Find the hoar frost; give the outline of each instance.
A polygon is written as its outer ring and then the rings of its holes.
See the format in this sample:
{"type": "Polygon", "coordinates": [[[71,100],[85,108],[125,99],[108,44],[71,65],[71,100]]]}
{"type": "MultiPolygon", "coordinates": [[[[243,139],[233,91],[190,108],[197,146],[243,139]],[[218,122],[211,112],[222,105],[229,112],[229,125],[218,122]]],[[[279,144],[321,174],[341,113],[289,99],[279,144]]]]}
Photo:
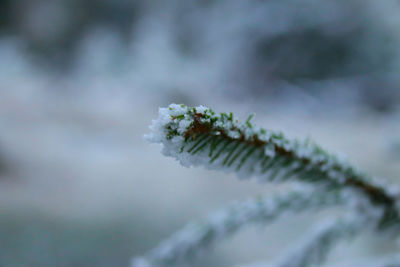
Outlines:
{"type": "Polygon", "coordinates": [[[290,180],[310,183],[323,186],[327,189],[334,189],[346,186],[362,192],[367,195],[373,204],[395,207],[397,204],[394,196],[387,190],[386,186],[377,183],[336,156],[328,153],[319,146],[307,140],[304,142],[288,139],[281,133],[263,129],[252,124],[253,113],[244,123],[240,123],[234,118],[233,113],[217,113],[205,106],[189,107],[185,105],[172,104],[168,107],[159,109],[159,117],[152,122],[150,128],[152,132],[144,137],[151,142],[163,144],[163,154],[176,158],[183,166],[202,166],[209,169],[221,170],[225,172],[235,172],[239,178],[257,177],[259,181],[268,181],[279,182],[290,180]]]}
{"type": "Polygon", "coordinates": [[[302,186],[302,190],[278,196],[267,196],[238,203],[209,217],[204,222],[191,224],[163,242],[144,256],[133,260],[132,267],[151,267],[178,266],[191,256],[236,232],[246,225],[253,223],[268,224],[284,212],[296,212],[315,208],[320,209],[335,205],[345,206],[348,216],[326,222],[314,227],[311,235],[272,266],[287,267],[304,267],[320,265],[324,260],[331,246],[341,239],[353,236],[366,227],[382,230],[390,228],[398,232],[399,220],[399,190],[372,179],[354,168],[346,162],[328,153],[322,148],[308,140],[304,142],[288,139],[281,133],[267,130],[255,126],[251,123],[252,115],[243,123],[239,123],[231,113],[216,113],[212,110],[203,106],[195,107],[173,104],[168,107],[159,109],[159,116],[150,124],[151,133],[145,136],[148,141],[163,144],[163,154],[178,159],[183,166],[203,166],[209,169],[216,169],[228,172],[234,172],[241,178],[255,177],[261,181],[281,181],[291,180],[302,186]],[[306,182],[308,187],[304,188],[306,182]]]}

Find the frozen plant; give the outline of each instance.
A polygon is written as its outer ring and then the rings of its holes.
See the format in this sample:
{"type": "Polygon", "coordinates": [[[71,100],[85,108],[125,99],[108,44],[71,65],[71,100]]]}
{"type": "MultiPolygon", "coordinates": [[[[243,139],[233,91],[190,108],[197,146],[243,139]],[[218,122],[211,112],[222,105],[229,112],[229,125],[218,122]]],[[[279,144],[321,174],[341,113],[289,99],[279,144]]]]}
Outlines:
{"type": "MultiPolygon", "coordinates": [[[[251,123],[252,113],[244,123],[240,123],[234,117],[233,113],[216,113],[212,110],[203,106],[191,107],[183,105],[171,104],[168,108],[159,108],[159,117],[150,125],[151,133],[145,136],[148,141],[163,144],[163,155],[174,157],[184,166],[202,166],[207,168],[237,173],[240,178],[249,178],[254,177],[261,182],[282,182],[291,181],[296,183],[296,189],[291,192],[256,198],[237,203],[209,217],[202,222],[189,225],[141,257],[133,258],[132,267],[188,266],[193,258],[200,252],[226,237],[233,234],[248,224],[268,224],[283,213],[293,213],[313,209],[325,209],[331,206],[343,206],[343,214],[315,226],[305,240],[296,245],[273,263],[264,263],[249,266],[301,267],[318,266],[323,263],[330,249],[343,238],[352,238],[361,231],[372,230],[380,233],[399,229],[399,196],[398,191],[373,179],[310,141],[302,142],[286,138],[283,134],[257,127],[251,123]]],[[[390,256],[390,263],[400,267],[398,257],[390,256]]]]}

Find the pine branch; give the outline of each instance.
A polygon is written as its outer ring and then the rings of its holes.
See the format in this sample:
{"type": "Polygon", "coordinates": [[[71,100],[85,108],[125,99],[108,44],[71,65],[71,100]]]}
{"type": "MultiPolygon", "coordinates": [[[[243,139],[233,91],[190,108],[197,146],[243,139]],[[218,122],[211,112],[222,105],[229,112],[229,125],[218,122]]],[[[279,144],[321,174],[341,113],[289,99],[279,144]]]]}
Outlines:
{"type": "MultiPolygon", "coordinates": [[[[396,254],[384,256],[378,259],[374,259],[374,258],[369,259],[345,261],[341,261],[337,263],[333,264],[325,265],[328,267],[338,266],[343,267],[361,267],[359,266],[366,267],[399,267],[400,265],[400,254],[396,253],[396,254]]],[[[238,265],[237,267],[276,267],[280,266],[270,262],[259,262],[255,263],[242,265],[238,265]]],[[[353,234],[354,236],[354,231],[353,234]]]]}
{"type": "Polygon", "coordinates": [[[394,255],[391,255],[381,259],[377,261],[371,261],[362,263],[362,265],[353,265],[353,267],[363,266],[364,267],[399,267],[400,265],[400,255],[398,254],[394,255]]]}
{"type": "Polygon", "coordinates": [[[387,229],[388,226],[399,226],[398,193],[374,181],[368,176],[327,152],[317,145],[308,141],[304,142],[285,138],[283,134],[258,128],[251,123],[252,115],[242,124],[235,120],[232,113],[223,113],[217,114],[210,109],[202,106],[195,108],[173,104],[166,108],[159,108],[159,118],[153,121],[150,134],[145,137],[150,141],[163,144],[163,154],[177,159],[185,166],[203,166],[209,169],[215,169],[237,173],[239,177],[256,177],[261,181],[281,182],[290,180],[302,183],[307,183],[319,189],[315,194],[299,192],[273,198],[262,198],[235,205],[211,217],[203,223],[190,225],[167,240],[142,258],[136,258],[133,263],[133,267],[154,267],[175,266],[196,255],[199,251],[236,232],[246,225],[253,223],[268,223],[284,212],[302,211],[312,208],[323,208],[346,201],[346,205],[352,206],[357,216],[350,220],[338,220],[325,225],[318,230],[289,256],[290,260],[283,259],[273,266],[286,267],[307,267],[322,263],[330,249],[339,239],[351,236],[362,228],[380,226],[378,230],[387,229]],[[361,228],[360,220],[365,224],[361,228]]]}
{"type": "MultiPolygon", "coordinates": [[[[340,219],[332,218],[321,223],[313,227],[312,233],[309,234],[305,240],[301,240],[301,242],[290,248],[291,249],[274,262],[260,262],[252,264],[241,265],[241,267],[306,267],[321,266],[330,251],[340,240],[345,239],[349,240],[355,237],[361,230],[365,230],[365,218],[363,217],[352,216],[350,217],[340,219]]],[[[356,265],[365,267],[367,265],[356,265]]]]}
{"type": "Polygon", "coordinates": [[[270,223],[284,213],[296,213],[311,209],[319,209],[343,203],[348,200],[347,195],[342,193],[328,194],[321,192],[313,192],[307,189],[304,189],[273,197],[269,196],[250,199],[244,202],[236,204],[209,217],[206,221],[189,225],[180,231],[151,251],[145,257],[134,259],[132,267],[146,267],[150,266],[154,267],[177,266],[181,263],[197,255],[200,251],[233,234],[249,224],[266,224],[270,223]]]}
{"type": "Polygon", "coordinates": [[[399,216],[396,197],[384,186],[373,181],[370,177],[325,151],[319,146],[308,141],[304,142],[288,139],[281,133],[271,131],[256,127],[251,123],[252,115],[243,123],[239,123],[234,117],[232,113],[223,113],[217,114],[210,109],[202,106],[193,108],[182,105],[171,104],[168,108],[159,108],[159,117],[150,127],[152,131],[146,138],[152,142],[164,144],[163,153],[178,159],[185,166],[203,166],[210,169],[218,169],[230,172],[235,172],[241,177],[249,177],[254,176],[263,181],[282,181],[293,180],[323,186],[325,190],[336,190],[346,188],[350,188],[365,195],[371,203],[384,211],[380,224],[382,228],[390,225],[399,224],[399,216]]]}
{"type": "Polygon", "coordinates": [[[331,264],[326,266],[332,267],[334,266],[349,267],[361,267],[359,266],[366,267],[399,267],[400,265],[400,254],[396,253],[397,254],[393,254],[384,256],[377,258],[361,259],[348,261],[340,262],[334,265],[331,264]]]}
{"type": "Polygon", "coordinates": [[[305,267],[320,266],[325,260],[328,254],[337,242],[344,238],[351,239],[362,230],[365,230],[366,222],[364,217],[352,217],[352,218],[340,219],[334,219],[328,220],[314,227],[311,234],[308,235],[306,239],[293,248],[293,251],[284,256],[284,258],[274,266],[279,267],[305,267]]]}

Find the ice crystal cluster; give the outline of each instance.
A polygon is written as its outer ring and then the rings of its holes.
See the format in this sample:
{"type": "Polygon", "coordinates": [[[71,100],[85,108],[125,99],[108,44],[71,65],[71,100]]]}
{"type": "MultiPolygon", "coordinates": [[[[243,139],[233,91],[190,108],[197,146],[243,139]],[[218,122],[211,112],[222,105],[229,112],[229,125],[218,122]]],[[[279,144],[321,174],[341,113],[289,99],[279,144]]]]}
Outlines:
{"type": "Polygon", "coordinates": [[[232,206],[211,216],[203,222],[191,224],[165,241],[142,257],[134,258],[132,266],[137,267],[187,266],[191,259],[206,248],[250,224],[267,224],[283,213],[298,212],[311,209],[322,209],[335,205],[345,206],[345,215],[331,220],[313,228],[313,232],[302,242],[271,265],[266,264],[262,266],[296,267],[317,266],[323,262],[330,248],[340,239],[353,236],[362,230],[370,228],[376,231],[386,231],[399,226],[399,210],[398,191],[386,185],[379,183],[310,141],[302,142],[286,138],[283,134],[257,127],[251,123],[252,113],[244,123],[239,123],[231,113],[216,113],[212,110],[203,106],[191,107],[183,105],[171,104],[168,108],[159,108],[159,117],[150,125],[151,133],[145,136],[148,141],[162,144],[164,155],[174,157],[184,166],[202,166],[206,168],[237,173],[240,178],[256,177],[260,182],[278,182],[293,181],[303,186],[287,194],[255,198],[232,206]]]}

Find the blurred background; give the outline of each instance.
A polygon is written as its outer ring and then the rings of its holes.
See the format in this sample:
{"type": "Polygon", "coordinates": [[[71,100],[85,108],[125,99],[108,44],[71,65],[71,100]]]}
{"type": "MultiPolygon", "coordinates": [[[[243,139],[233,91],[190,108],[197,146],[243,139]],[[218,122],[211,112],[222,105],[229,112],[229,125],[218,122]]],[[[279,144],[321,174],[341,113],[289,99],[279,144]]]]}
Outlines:
{"type": "MultiPolygon", "coordinates": [[[[159,107],[174,103],[209,106],[218,111],[232,111],[243,119],[251,112],[256,112],[255,122],[269,129],[282,130],[290,137],[311,138],[370,174],[399,184],[400,166],[400,74],[400,1],[346,0],[331,1],[309,0],[266,0],[262,1],[226,0],[113,0],[0,0],[0,266],[97,266],[128,266],[131,257],[145,252],[191,220],[198,220],[236,200],[284,189],[249,181],[240,181],[231,175],[198,169],[186,169],[170,158],[161,155],[159,146],[147,144],[142,138],[159,107]]],[[[304,214],[280,221],[267,228],[251,227],[207,252],[194,266],[225,266],[272,259],[307,230],[310,222],[327,214],[304,214]]],[[[338,247],[330,257],[334,267],[339,260],[377,255],[396,250],[396,245],[371,235],[338,247]]]]}

